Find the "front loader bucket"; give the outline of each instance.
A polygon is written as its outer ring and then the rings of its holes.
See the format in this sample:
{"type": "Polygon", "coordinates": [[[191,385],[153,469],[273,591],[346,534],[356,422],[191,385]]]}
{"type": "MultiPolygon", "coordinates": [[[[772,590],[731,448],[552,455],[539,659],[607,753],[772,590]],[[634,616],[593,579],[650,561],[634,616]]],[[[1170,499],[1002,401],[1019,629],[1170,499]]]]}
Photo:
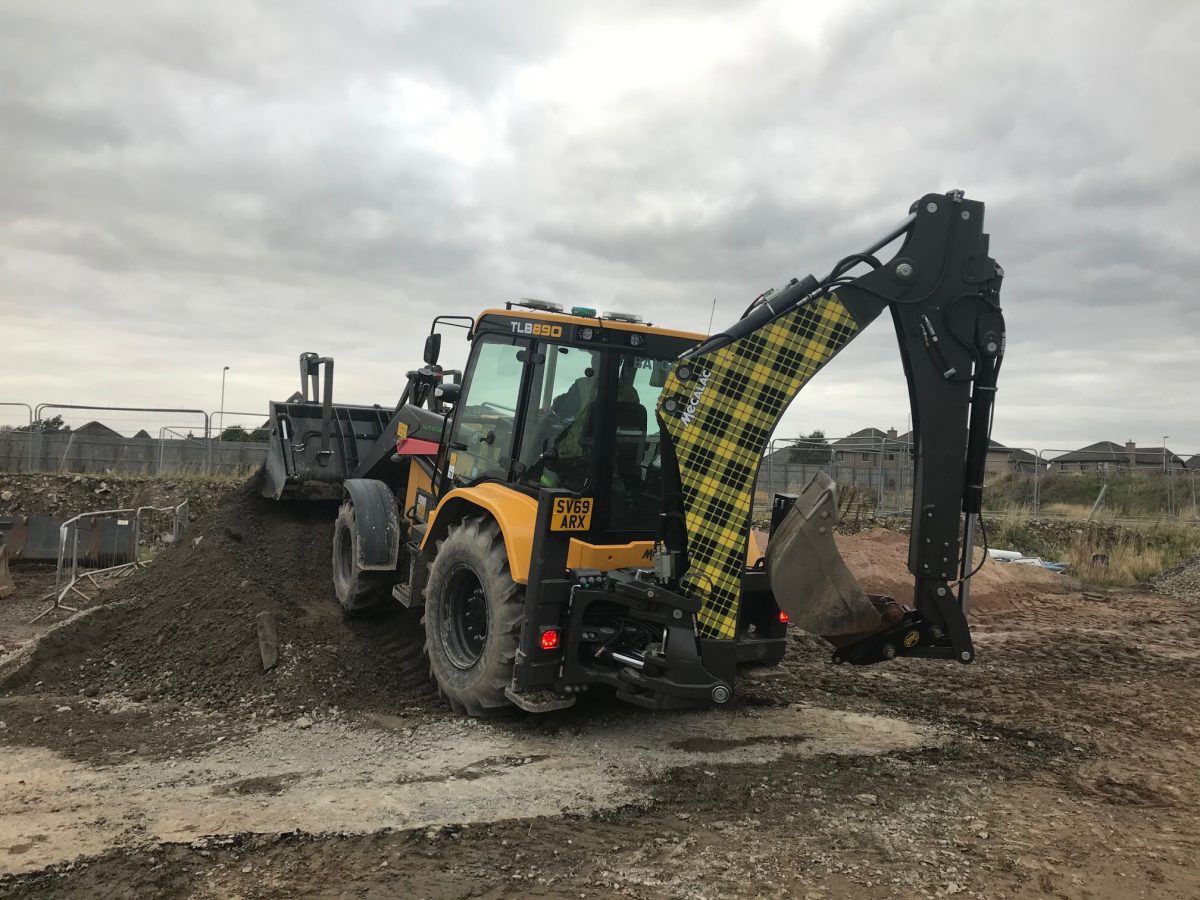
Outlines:
{"type": "Polygon", "coordinates": [[[298,399],[270,403],[270,430],[262,494],[270,498],[336,499],[342,495],[341,483],[355,472],[361,461],[380,439],[388,425],[392,411],[376,407],[352,405],[330,405],[298,399]]]}
{"type": "Polygon", "coordinates": [[[879,612],[848,570],[834,543],[833,528],[838,519],[836,483],[824,473],[817,473],[770,537],[766,553],[768,577],[777,605],[786,613],[793,624],[807,632],[829,638],[879,630],[882,620],[879,612]]]}

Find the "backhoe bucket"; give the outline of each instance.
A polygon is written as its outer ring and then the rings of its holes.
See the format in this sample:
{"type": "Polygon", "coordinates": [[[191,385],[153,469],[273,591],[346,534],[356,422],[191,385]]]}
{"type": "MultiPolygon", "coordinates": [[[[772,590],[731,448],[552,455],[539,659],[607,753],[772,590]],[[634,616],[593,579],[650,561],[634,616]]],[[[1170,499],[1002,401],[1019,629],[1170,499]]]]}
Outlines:
{"type": "Polygon", "coordinates": [[[880,613],[850,573],[834,542],[833,527],[838,519],[836,483],[824,473],[817,473],[771,536],[766,551],[768,577],[778,607],[788,614],[791,623],[807,632],[829,638],[879,630],[882,623],[880,613]]]}

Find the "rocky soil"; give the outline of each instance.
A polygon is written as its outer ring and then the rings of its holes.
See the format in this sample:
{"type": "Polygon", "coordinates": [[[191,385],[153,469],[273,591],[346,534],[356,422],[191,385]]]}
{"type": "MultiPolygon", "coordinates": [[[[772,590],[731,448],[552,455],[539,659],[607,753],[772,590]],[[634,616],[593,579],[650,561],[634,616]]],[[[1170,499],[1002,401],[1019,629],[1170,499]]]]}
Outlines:
{"type": "Polygon", "coordinates": [[[176,506],[186,498],[189,503],[189,511],[193,519],[206,515],[233,484],[229,479],[197,477],[165,479],[148,476],[120,475],[91,475],[36,473],[0,473],[0,515],[40,515],[67,518],[81,513],[120,508],[176,506]]]}
{"type": "MultiPolygon", "coordinates": [[[[266,504],[248,487],[232,495],[143,571],[98,595],[104,603],[5,658],[0,676],[0,897],[290,898],[295,896],[473,898],[961,897],[1192,898],[1200,893],[1200,629],[1199,560],[1160,579],[1160,591],[1069,591],[1059,582],[995,583],[997,602],[976,605],[977,664],[969,666],[911,660],[864,668],[833,667],[825,643],[795,632],[781,667],[746,670],[731,708],[657,716],[597,695],[563,713],[483,723],[459,718],[440,708],[425,682],[418,623],[399,615],[347,626],[330,597],[326,564],[332,510],[266,504]],[[282,648],[280,665],[264,673],[252,623],[262,610],[277,618],[282,648]]],[[[868,532],[842,547],[863,581],[899,579],[903,540],[868,532]]]]}
{"type": "Polygon", "coordinates": [[[1156,590],[1162,593],[1185,600],[1193,600],[1200,597],[1200,557],[1196,557],[1163,573],[1155,579],[1153,585],[1156,590]]]}

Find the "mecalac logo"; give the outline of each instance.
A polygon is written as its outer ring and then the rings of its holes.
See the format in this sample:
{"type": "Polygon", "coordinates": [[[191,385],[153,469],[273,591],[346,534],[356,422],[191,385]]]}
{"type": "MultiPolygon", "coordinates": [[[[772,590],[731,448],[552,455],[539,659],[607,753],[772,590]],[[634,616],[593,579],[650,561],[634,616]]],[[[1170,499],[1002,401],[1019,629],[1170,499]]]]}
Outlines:
{"type": "Polygon", "coordinates": [[[690,400],[680,417],[681,420],[685,426],[690,426],[694,418],[710,377],[710,372],[706,371],[699,378],[697,386],[693,392],[690,400]]]}

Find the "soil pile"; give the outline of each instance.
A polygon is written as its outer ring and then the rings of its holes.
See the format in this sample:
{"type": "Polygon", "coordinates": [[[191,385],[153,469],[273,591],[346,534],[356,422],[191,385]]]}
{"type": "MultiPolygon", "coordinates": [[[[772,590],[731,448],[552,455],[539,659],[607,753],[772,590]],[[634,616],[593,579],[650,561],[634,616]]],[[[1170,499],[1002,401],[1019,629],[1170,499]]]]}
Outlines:
{"type": "Polygon", "coordinates": [[[1200,600],[1200,556],[1196,556],[1175,567],[1164,572],[1152,582],[1153,587],[1162,593],[1184,600],[1200,600]]]}
{"type": "Polygon", "coordinates": [[[430,694],[418,617],[403,609],[373,620],[344,621],[332,591],[329,558],[335,509],[332,505],[279,503],[259,498],[256,478],[223,497],[215,511],[195,524],[180,543],[165,550],[152,564],[103,593],[105,603],[47,633],[3,682],[5,692],[98,695],[117,693],[139,700],[190,702],[212,709],[273,709],[280,715],[324,707],[393,711],[430,694]],[[274,614],[281,653],[276,669],[263,673],[255,621],[263,610],[274,614]]]}
{"type": "Polygon", "coordinates": [[[176,479],[133,475],[96,475],[37,473],[0,473],[0,515],[41,515],[65,518],[86,512],[146,506],[174,507],[186,499],[189,504],[189,517],[193,521],[213,510],[232,483],[228,478],[217,477],[189,476],[176,479]]]}
{"type": "MultiPolygon", "coordinates": [[[[849,569],[867,593],[891,596],[906,604],[912,603],[913,579],[907,568],[908,536],[881,529],[873,529],[852,535],[835,534],[836,544],[849,569]]],[[[1059,593],[1067,590],[1063,577],[1039,567],[1009,563],[997,563],[989,558],[971,581],[971,609],[976,612],[993,611],[1013,608],[1038,597],[1042,593],[1059,593]]],[[[976,549],[977,565],[983,550],[976,549]]]]}

